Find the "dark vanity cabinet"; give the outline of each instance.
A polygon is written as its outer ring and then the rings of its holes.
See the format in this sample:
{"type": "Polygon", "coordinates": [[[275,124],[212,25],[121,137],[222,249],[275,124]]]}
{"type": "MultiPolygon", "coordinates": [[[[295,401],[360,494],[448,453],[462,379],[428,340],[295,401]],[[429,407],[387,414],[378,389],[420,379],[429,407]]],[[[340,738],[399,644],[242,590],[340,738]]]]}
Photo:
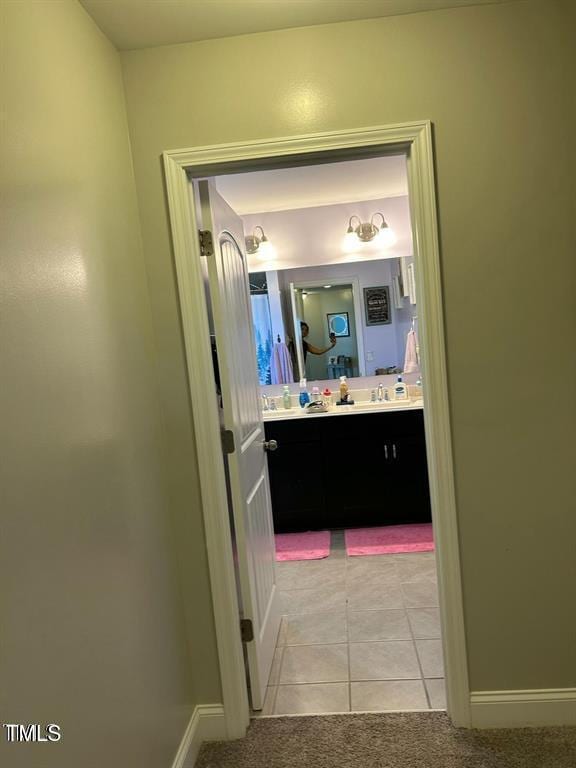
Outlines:
{"type": "Polygon", "coordinates": [[[344,527],[354,527],[429,522],[431,518],[423,418],[422,410],[400,411],[318,417],[311,416],[292,420],[271,421],[265,424],[266,438],[277,440],[278,450],[268,454],[268,461],[275,528],[276,532],[285,532],[344,527]]]}

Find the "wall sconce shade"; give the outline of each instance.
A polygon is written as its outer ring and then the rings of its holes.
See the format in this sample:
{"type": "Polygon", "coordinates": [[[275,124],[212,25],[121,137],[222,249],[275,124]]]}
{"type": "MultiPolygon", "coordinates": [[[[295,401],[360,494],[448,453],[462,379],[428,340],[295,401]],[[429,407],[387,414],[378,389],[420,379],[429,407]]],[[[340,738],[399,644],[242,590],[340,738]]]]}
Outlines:
{"type": "Polygon", "coordinates": [[[258,225],[254,229],[252,234],[245,237],[246,252],[251,255],[258,253],[259,258],[263,260],[268,260],[274,258],[275,256],[274,248],[270,243],[262,227],[258,225]]]}

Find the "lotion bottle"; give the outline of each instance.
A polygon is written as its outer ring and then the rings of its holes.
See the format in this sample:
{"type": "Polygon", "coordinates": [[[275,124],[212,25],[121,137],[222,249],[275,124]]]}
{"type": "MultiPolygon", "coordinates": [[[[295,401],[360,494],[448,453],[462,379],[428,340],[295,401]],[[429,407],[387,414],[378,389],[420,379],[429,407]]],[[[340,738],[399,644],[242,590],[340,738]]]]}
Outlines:
{"type": "Polygon", "coordinates": [[[396,400],[404,400],[408,399],[407,386],[402,380],[402,376],[398,376],[397,382],[394,387],[394,394],[396,400]]]}

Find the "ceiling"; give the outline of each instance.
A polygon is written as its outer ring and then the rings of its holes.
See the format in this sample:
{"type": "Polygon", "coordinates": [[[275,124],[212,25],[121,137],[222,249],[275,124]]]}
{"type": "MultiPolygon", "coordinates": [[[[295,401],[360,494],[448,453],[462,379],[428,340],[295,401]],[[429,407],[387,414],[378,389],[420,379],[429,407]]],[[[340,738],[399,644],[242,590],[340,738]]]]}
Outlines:
{"type": "Polygon", "coordinates": [[[507,0],[304,0],[176,0],[79,0],[104,33],[118,49],[125,50],[152,47],[291,28],[429,11],[469,5],[494,4],[507,0]]]}
{"type": "Polygon", "coordinates": [[[406,196],[408,192],[405,156],[400,155],[263,171],[251,172],[217,177],[216,184],[219,192],[239,215],[307,208],[360,201],[406,196]]]}

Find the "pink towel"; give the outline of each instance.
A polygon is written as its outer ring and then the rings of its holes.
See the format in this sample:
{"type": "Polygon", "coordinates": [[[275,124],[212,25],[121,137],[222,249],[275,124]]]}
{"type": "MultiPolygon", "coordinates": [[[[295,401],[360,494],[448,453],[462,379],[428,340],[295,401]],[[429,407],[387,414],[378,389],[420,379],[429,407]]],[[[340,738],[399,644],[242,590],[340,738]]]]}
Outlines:
{"type": "Polygon", "coordinates": [[[403,373],[410,373],[419,372],[420,370],[418,355],[418,339],[414,330],[410,330],[407,335],[405,358],[403,373]]]}
{"type": "Polygon", "coordinates": [[[285,343],[282,342],[274,344],[271,361],[271,384],[289,384],[294,382],[291,357],[285,343]]]}

